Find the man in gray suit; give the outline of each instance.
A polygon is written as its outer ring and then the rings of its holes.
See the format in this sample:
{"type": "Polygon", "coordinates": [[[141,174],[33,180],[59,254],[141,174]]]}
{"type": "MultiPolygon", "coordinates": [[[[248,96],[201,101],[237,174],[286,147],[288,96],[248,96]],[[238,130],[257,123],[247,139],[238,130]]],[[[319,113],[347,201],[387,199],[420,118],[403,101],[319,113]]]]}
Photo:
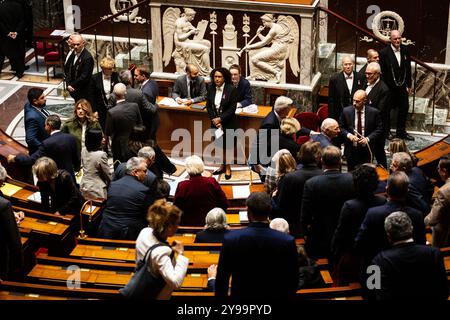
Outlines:
{"type": "Polygon", "coordinates": [[[117,105],[107,111],[105,134],[112,139],[112,152],[114,161],[118,160],[121,162],[126,162],[131,156],[128,147],[129,136],[134,126],[138,124],[142,124],[142,120],[138,105],[136,103],[126,102],[125,98],[127,93],[127,88],[122,82],[114,86],[113,92],[117,99],[117,105]]]}
{"type": "Polygon", "coordinates": [[[187,64],[185,69],[186,75],[179,76],[176,81],[174,85],[172,96],[178,104],[184,104],[189,105],[203,101],[206,99],[207,92],[205,82],[203,77],[199,76],[199,72],[198,67],[192,64],[187,64]]]}

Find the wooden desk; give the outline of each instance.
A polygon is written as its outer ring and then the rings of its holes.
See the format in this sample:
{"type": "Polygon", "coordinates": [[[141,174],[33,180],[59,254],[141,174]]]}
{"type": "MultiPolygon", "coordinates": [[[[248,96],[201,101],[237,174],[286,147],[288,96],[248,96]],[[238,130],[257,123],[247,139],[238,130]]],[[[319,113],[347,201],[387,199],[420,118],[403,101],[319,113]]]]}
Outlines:
{"type": "Polygon", "coordinates": [[[38,42],[42,42],[44,47],[44,53],[46,53],[47,45],[48,43],[55,44],[58,46],[60,54],[60,59],[62,59],[63,55],[62,46],[61,48],[60,41],[64,39],[63,38],[62,36],[55,36],[50,34],[56,29],[52,28],[44,28],[34,32],[33,36],[34,42],[34,48],[36,63],[36,70],[39,71],[38,57],[37,52],[37,44],[38,42]]]}
{"type": "Polygon", "coordinates": [[[32,178],[31,172],[31,168],[27,168],[19,165],[15,163],[9,164],[7,161],[7,156],[13,154],[11,155],[16,155],[20,153],[28,155],[28,149],[10,136],[0,129],[0,159],[1,163],[8,173],[8,175],[17,180],[29,183],[33,183],[32,178]]]}
{"type": "MultiPolygon", "coordinates": [[[[191,141],[185,143],[190,146],[191,153],[202,152],[211,141],[203,141],[204,132],[211,128],[211,123],[206,109],[202,110],[194,109],[190,107],[172,107],[160,104],[159,103],[164,97],[159,96],[157,100],[159,107],[159,113],[161,125],[157,133],[157,140],[160,147],[166,154],[170,155],[173,147],[183,141],[180,137],[174,137],[178,141],[172,141],[171,137],[173,132],[177,129],[187,129],[191,135],[191,141]],[[195,130],[194,126],[194,122],[201,123],[201,130],[195,130]],[[197,150],[200,145],[202,150],[197,150]]],[[[244,130],[252,128],[258,129],[262,121],[273,108],[270,106],[258,106],[258,114],[241,113],[237,115],[237,127],[244,130]]],[[[246,143],[246,155],[248,158],[248,140],[246,143]]],[[[204,102],[200,104],[206,104],[204,102]]]]}

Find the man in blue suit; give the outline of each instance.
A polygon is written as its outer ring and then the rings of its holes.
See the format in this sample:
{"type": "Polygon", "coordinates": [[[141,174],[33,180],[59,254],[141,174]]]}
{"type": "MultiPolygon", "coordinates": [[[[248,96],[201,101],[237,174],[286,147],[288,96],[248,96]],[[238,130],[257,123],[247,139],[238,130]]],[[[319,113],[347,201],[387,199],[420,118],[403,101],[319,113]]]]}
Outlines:
{"type": "Polygon", "coordinates": [[[33,154],[41,145],[44,140],[50,136],[45,130],[45,119],[48,117],[49,113],[45,108],[46,101],[45,97],[41,88],[31,88],[28,92],[27,96],[28,100],[24,107],[25,136],[29,151],[29,154],[33,154]]]}
{"type": "Polygon", "coordinates": [[[236,88],[238,93],[238,99],[237,108],[244,108],[251,104],[252,104],[252,94],[251,89],[250,82],[241,75],[241,70],[239,65],[234,64],[230,66],[229,70],[231,74],[233,84],[236,88]]]}
{"type": "Polygon", "coordinates": [[[134,77],[136,81],[140,86],[139,87],[147,101],[156,106],[156,108],[147,110],[141,115],[143,122],[146,127],[150,139],[156,140],[156,132],[160,125],[160,121],[158,107],[156,100],[159,94],[158,84],[153,80],[150,79],[150,74],[148,70],[144,67],[140,67],[135,69],[134,77]]]}
{"type": "Polygon", "coordinates": [[[221,252],[219,259],[217,275],[215,285],[217,298],[225,299],[228,295],[228,288],[230,277],[232,277],[231,290],[231,299],[256,299],[261,298],[284,299],[295,296],[298,280],[297,254],[295,240],[292,236],[270,229],[268,219],[271,209],[271,200],[268,194],[260,192],[250,194],[246,202],[248,209],[249,227],[230,232],[225,235],[221,252]]]}
{"type": "Polygon", "coordinates": [[[70,134],[67,134],[60,131],[61,123],[59,116],[55,115],[49,115],[45,121],[45,129],[50,135],[50,137],[44,140],[42,144],[37,151],[30,155],[30,156],[22,154],[8,156],[8,162],[15,162],[20,165],[27,166],[33,165],[38,158],[45,156],[49,157],[56,162],[58,169],[66,169],[70,174],[75,182],[75,172],[80,171],[81,161],[75,137],[70,134]]]}

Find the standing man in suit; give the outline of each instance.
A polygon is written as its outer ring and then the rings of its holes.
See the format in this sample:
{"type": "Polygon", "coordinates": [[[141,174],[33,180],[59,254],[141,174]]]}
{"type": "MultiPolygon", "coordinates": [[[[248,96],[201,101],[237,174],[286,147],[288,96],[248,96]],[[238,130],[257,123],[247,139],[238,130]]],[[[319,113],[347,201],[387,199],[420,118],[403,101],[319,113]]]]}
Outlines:
{"type": "Polygon", "coordinates": [[[103,217],[99,227],[98,237],[102,238],[122,240],[136,240],[141,230],[149,225],[146,219],[147,211],[152,202],[149,190],[143,183],[146,176],[147,166],[145,159],[136,157],[133,157],[127,161],[126,168],[127,174],[118,180],[112,182],[109,188],[106,207],[103,213],[103,217]]]}
{"type": "Polygon", "coordinates": [[[85,42],[82,36],[78,34],[75,34],[70,37],[73,49],[64,66],[66,87],[69,93],[75,102],[82,98],[90,100],[89,91],[89,84],[90,86],[94,65],[94,61],[92,56],[89,51],[85,47],[85,42]]]}
{"type": "Polygon", "coordinates": [[[241,69],[239,65],[235,64],[230,66],[229,70],[231,74],[232,83],[236,87],[238,95],[238,99],[237,108],[244,108],[251,104],[252,104],[252,95],[250,82],[241,75],[241,69]]]}
{"type": "Polygon", "coordinates": [[[81,162],[80,155],[75,137],[70,134],[64,133],[60,131],[61,123],[59,116],[55,115],[49,115],[45,121],[45,129],[50,136],[46,139],[45,139],[37,151],[30,155],[30,156],[22,154],[8,156],[8,162],[15,162],[20,165],[29,166],[33,165],[36,161],[38,159],[45,156],[54,160],[59,170],[60,169],[64,169],[70,173],[74,182],[75,182],[75,172],[80,171],[81,162]]]}
{"type": "Polygon", "coordinates": [[[0,3],[0,74],[3,67],[5,57],[8,57],[11,65],[11,70],[15,71],[16,75],[19,79],[22,77],[25,70],[25,21],[22,6],[18,1],[12,0],[7,0],[0,3]]]}
{"type": "Polygon", "coordinates": [[[367,62],[358,72],[358,73],[362,80],[363,78],[363,85],[364,87],[367,85],[366,74],[366,69],[369,63],[370,64],[371,62],[375,62],[379,63],[379,54],[376,50],[372,49],[368,49],[367,52],[367,62]]]}
{"type": "Polygon", "coordinates": [[[173,89],[172,96],[176,101],[179,104],[191,105],[192,104],[204,101],[206,98],[207,92],[205,82],[203,77],[199,76],[199,72],[198,67],[193,64],[187,64],[185,68],[186,75],[179,76],[175,82],[173,89]]]}
{"type": "Polygon", "coordinates": [[[105,130],[105,126],[107,110],[112,107],[111,100],[110,98],[115,84],[119,83],[118,73],[114,71],[115,67],[115,60],[110,57],[106,57],[101,60],[100,65],[102,71],[97,73],[92,76],[91,85],[90,87],[92,91],[91,96],[92,105],[94,110],[98,115],[99,122],[103,131],[105,130]]]}
{"type": "Polygon", "coordinates": [[[50,136],[45,129],[45,119],[49,116],[49,112],[45,109],[46,99],[42,89],[40,88],[31,88],[28,92],[27,96],[28,100],[24,107],[25,134],[27,146],[28,146],[29,154],[32,154],[38,150],[44,140],[50,136]]]}
{"type": "Polygon", "coordinates": [[[381,289],[375,289],[375,296],[377,300],[386,301],[408,300],[415,301],[430,301],[434,302],[447,300],[449,293],[449,289],[447,283],[447,277],[443,258],[438,249],[422,244],[415,244],[413,238],[413,224],[409,216],[405,212],[397,211],[387,216],[384,222],[384,227],[388,239],[392,246],[379,254],[373,259],[372,264],[379,266],[381,275],[381,289]]]}
{"type": "Polygon", "coordinates": [[[159,94],[158,86],[156,81],[150,79],[150,74],[147,68],[143,67],[139,67],[135,69],[134,77],[136,81],[139,85],[139,89],[143,92],[144,98],[156,108],[152,108],[145,111],[142,115],[143,121],[145,124],[149,138],[156,141],[156,132],[160,125],[160,120],[158,110],[158,106],[156,103],[156,99],[159,94]]]}
{"type": "Polygon", "coordinates": [[[135,125],[142,124],[142,120],[138,105],[135,103],[130,103],[125,100],[127,90],[125,84],[119,83],[113,87],[113,92],[117,99],[117,105],[107,111],[105,130],[105,135],[112,138],[112,145],[111,147],[114,161],[118,160],[121,162],[126,162],[131,156],[128,145],[129,136],[135,125]]]}
{"type": "Polygon", "coordinates": [[[209,117],[211,121],[211,127],[215,129],[220,129],[224,132],[220,138],[216,139],[216,150],[221,149],[223,150],[222,154],[221,165],[219,169],[213,172],[214,175],[224,173],[227,180],[231,178],[231,167],[230,162],[234,161],[234,147],[235,143],[234,138],[234,131],[236,128],[236,117],[235,113],[237,101],[237,93],[236,89],[231,83],[231,75],[228,69],[222,68],[217,68],[212,70],[211,75],[212,82],[208,89],[206,106],[209,117]]]}
{"type": "Polygon", "coordinates": [[[441,187],[437,193],[430,213],[425,218],[425,224],[432,226],[433,233],[432,234],[432,245],[436,247],[443,247],[450,246],[450,155],[446,155],[440,159],[438,166],[438,172],[442,180],[445,184],[441,187]]]}
{"type": "Polygon", "coordinates": [[[294,237],[269,228],[268,216],[271,210],[271,203],[270,196],[263,192],[251,193],[246,202],[250,224],[247,228],[229,232],[224,237],[222,248],[219,259],[215,288],[216,296],[221,299],[227,298],[230,279],[232,277],[231,288],[231,299],[261,299],[268,298],[283,299],[295,297],[298,280],[298,257],[294,237]]]}
{"type": "Polygon", "coordinates": [[[349,106],[344,109],[341,115],[340,122],[340,126],[342,133],[346,138],[344,152],[347,159],[348,170],[351,171],[359,164],[371,162],[371,149],[373,154],[379,144],[384,143],[383,131],[380,113],[377,109],[365,105],[366,101],[366,92],[362,89],[355,92],[353,99],[353,106],[349,106]]]}
{"type": "Polygon", "coordinates": [[[342,60],[342,72],[335,73],[330,79],[329,84],[329,95],[328,99],[329,107],[329,116],[335,120],[339,121],[343,108],[351,104],[353,95],[357,90],[362,89],[364,80],[354,69],[354,62],[352,56],[345,56],[342,60]]]}
{"type": "Polygon", "coordinates": [[[327,258],[331,259],[331,249],[332,239],[336,229],[341,209],[345,201],[353,198],[355,194],[353,186],[352,174],[348,173],[340,173],[341,161],[341,150],[334,146],[328,146],[323,150],[322,159],[322,164],[323,174],[310,178],[305,184],[302,201],[300,222],[307,238],[305,243],[305,247],[309,257],[314,259],[321,258],[327,258]]]}
{"type": "Polygon", "coordinates": [[[406,122],[409,106],[409,99],[408,97],[411,92],[412,85],[411,72],[411,59],[407,47],[401,44],[401,33],[397,30],[391,30],[390,37],[391,44],[380,51],[380,62],[382,75],[382,79],[390,89],[392,102],[392,108],[398,108],[397,119],[396,137],[406,140],[414,140],[414,138],[406,132],[406,122]]]}

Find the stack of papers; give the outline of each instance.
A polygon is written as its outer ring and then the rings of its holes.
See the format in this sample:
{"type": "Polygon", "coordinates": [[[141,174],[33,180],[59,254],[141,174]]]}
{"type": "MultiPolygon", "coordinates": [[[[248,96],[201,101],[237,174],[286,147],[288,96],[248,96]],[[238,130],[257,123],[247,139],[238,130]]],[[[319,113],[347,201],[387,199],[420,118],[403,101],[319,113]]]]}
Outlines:
{"type": "Polygon", "coordinates": [[[248,106],[243,108],[243,112],[248,113],[254,114],[258,113],[258,106],[256,104],[252,104],[248,106]]]}
{"type": "Polygon", "coordinates": [[[8,197],[10,197],[16,193],[18,191],[22,189],[21,187],[8,183],[4,183],[4,184],[0,189],[3,194],[8,197]]]}
{"type": "Polygon", "coordinates": [[[249,222],[248,218],[247,211],[239,211],[239,214],[240,222],[243,223],[249,222]]]}
{"type": "Polygon", "coordinates": [[[186,107],[183,105],[181,105],[176,102],[173,98],[165,97],[160,101],[159,100],[158,104],[171,107],[186,107]]]}
{"type": "Polygon", "coordinates": [[[40,192],[36,192],[34,193],[27,198],[29,200],[36,202],[41,203],[41,197],[40,192]]]}
{"type": "Polygon", "coordinates": [[[245,199],[249,197],[250,193],[250,189],[249,185],[238,186],[234,185],[233,187],[232,185],[233,197],[235,199],[245,199]]]}

